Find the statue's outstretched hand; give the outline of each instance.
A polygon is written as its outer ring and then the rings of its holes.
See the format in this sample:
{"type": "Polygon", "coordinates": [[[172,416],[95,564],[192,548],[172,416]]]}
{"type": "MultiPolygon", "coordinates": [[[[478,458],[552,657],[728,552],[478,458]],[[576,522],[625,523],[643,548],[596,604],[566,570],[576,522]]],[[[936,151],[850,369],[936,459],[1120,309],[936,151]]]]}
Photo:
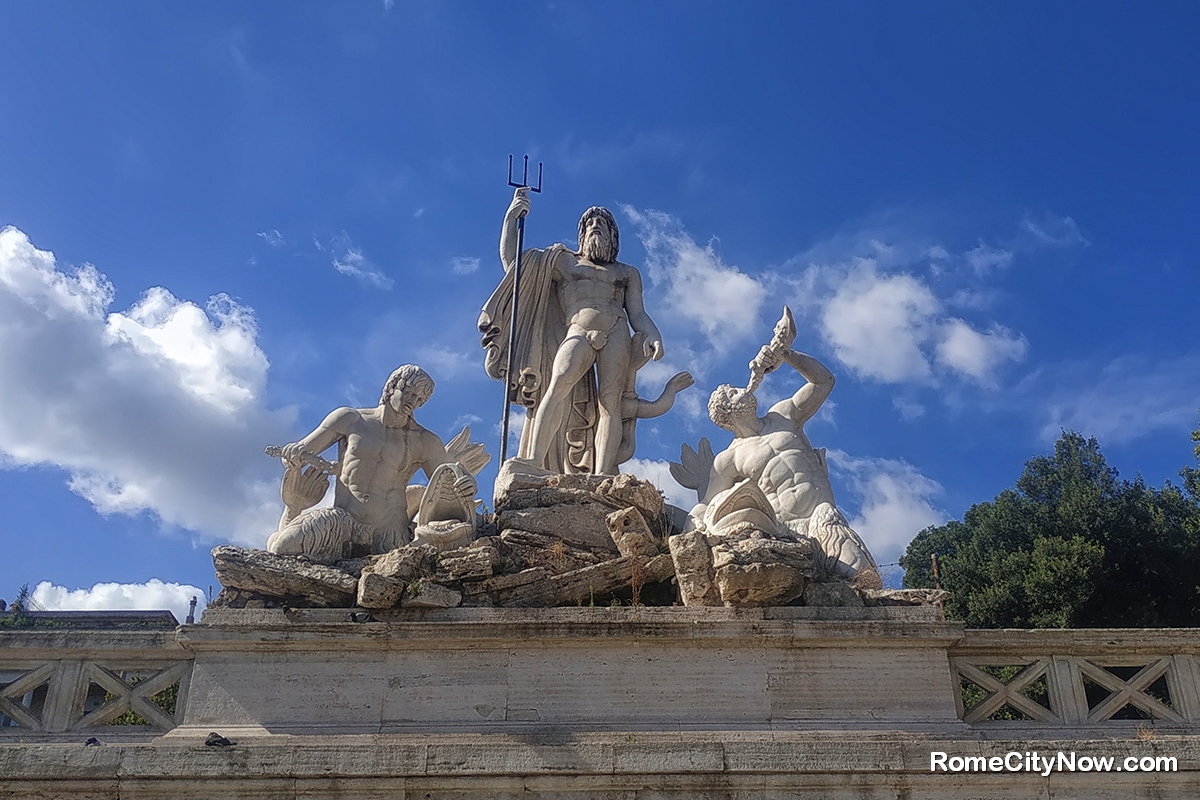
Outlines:
{"type": "Polygon", "coordinates": [[[666,385],[667,391],[674,395],[693,385],[695,381],[692,375],[688,372],[684,371],[676,374],[669,379],[666,385]]]}

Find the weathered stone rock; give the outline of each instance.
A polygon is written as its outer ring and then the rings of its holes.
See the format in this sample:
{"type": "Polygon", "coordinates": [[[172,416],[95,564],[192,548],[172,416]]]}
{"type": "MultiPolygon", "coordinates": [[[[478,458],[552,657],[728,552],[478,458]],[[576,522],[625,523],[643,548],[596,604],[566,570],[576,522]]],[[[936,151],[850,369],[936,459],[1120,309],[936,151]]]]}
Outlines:
{"type": "Polygon", "coordinates": [[[334,567],[342,571],[357,577],[361,575],[363,569],[377,561],[380,556],[376,555],[368,555],[361,557],[341,560],[334,563],[334,567]]]}
{"type": "Polygon", "coordinates": [[[394,607],[400,600],[407,586],[414,581],[432,574],[438,554],[437,549],[432,544],[397,548],[382,555],[373,556],[361,570],[356,603],[362,608],[383,609],[394,607]]]}
{"type": "Polygon", "coordinates": [[[629,474],[620,474],[606,478],[597,486],[597,493],[622,506],[631,506],[638,509],[650,520],[656,520],[663,514],[664,500],[661,491],[653,484],[629,474]]]}
{"type": "Polygon", "coordinates": [[[516,572],[533,567],[543,568],[548,574],[560,574],[593,565],[612,558],[611,549],[598,552],[566,542],[560,538],[513,529],[504,532],[500,538],[504,545],[503,565],[507,572],[516,572]]]}
{"type": "Polygon", "coordinates": [[[373,609],[386,609],[397,605],[406,587],[407,583],[364,569],[358,582],[357,603],[358,607],[373,609]]]}
{"type": "Polygon", "coordinates": [[[482,581],[465,584],[464,588],[468,594],[487,594],[494,595],[498,598],[504,597],[505,593],[522,586],[542,580],[547,577],[548,573],[540,567],[535,567],[513,574],[497,576],[482,581]]]}
{"type": "Polygon", "coordinates": [[[814,607],[864,607],[864,601],[860,594],[846,581],[831,581],[810,584],[804,591],[805,604],[814,607]]]}
{"type": "Polygon", "coordinates": [[[437,549],[429,544],[418,546],[405,546],[388,552],[377,558],[375,562],[364,568],[364,571],[370,571],[387,578],[391,578],[405,585],[417,579],[431,575],[435,567],[438,554],[437,549]]]}
{"type": "Polygon", "coordinates": [[[649,521],[655,522],[663,512],[664,502],[660,491],[651,483],[626,474],[612,476],[575,474],[533,474],[511,461],[503,464],[495,483],[495,506],[498,511],[594,502],[610,506],[610,510],[628,507],[638,508],[649,521]]]}
{"type": "Polygon", "coordinates": [[[685,606],[721,606],[719,590],[715,585],[711,554],[708,543],[703,534],[695,531],[669,537],[668,544],[682,601],[685,606]]]}
{"type": "Polygon", "coordinates": [[[498,519],[498,526],[502,533],[507,530],[514,529],[556,538],[589,548],[616,554],[617,550],[608,531],[606,516],[614,509],[602,503],[585,502],[551,507],[536,507],[500,512],[498,519]]]}
{"type": "Polygon", "coordinates": [[[674,567],[670,556],[664,554],[651,559],[640,557],[624,557],[524,585],[511,591],[504,600],[503,605],[527,607],[549,607],[565,605],[585,605],[610,598],[613,594],[627,587],[636,579],[642,584],[665,581],[673,574],[674,567]]]}
{"type": "Polygon", "coordinates": [[[496,549],[491,547],[469,548],[469,547],[442,553],[438,559],[434,577],[440,583],[446,583],[485,579],[493,576],[495,567],[500,563],[500,556],[496,549]]]}
{"type": "Polygon", "coordinates": [[[906,590],[890,589],[863,589],[861,593],[866,606],[941,606],[950,596],[950,592],[939,589],[910,589],[906,590]]]}
{"type": "Polygon", "coordinates": [[[401,602],[402,607],[409,608],[450,608],[457,607],[462,602],[462,594],[449,588],[436,583],[427,578],[422,578],[413,582],[405,589],[401,602]]]}
{"type": "Polygon", "coordinates": [[[621,557],[641,556],[651,558],[659,555],[659,548],[642,513],[636,508],[631,507],[608,514],[606,520],[610,534],[621,557]]]}
{"type": "Polygon", "coordinates": [[[223,586],[287,600],[293,604],[326,607],[350,607],[354,602],[358,580],[353,576],[332,567],[308,563],[298,557],[276,555],[265,551],[226,545],[213,548],[212,553],[216,575],[223,586]]]}
{"type": "Polygon", "coordinates": [[[738,607],[785,605],[802,594],[813,573],[812,545],[809,540],[794,542],[762,538],[748,538],[732,541],[726,540],[711,548],[715,582],[724,605],[738,607]]]}

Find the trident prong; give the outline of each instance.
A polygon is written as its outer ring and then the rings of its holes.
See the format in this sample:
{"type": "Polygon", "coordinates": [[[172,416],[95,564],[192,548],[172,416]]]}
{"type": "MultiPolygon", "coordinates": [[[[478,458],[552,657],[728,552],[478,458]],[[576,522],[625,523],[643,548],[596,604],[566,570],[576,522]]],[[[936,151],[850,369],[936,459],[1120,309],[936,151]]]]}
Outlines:
{"type": "Polygon", "coordinates": [[[542,162],[538,161],[538,180],[536,188],[528,183],[529,157],[526,153],[523,158],[523,171],[521,183],[518,183],[513,180],[513,156],[511,153],[509,157],[508,174],[508,185],[515,188],[528,188],[535,193],[541,193],[542,181],[542,172],[543,166],[542,162]]]}
{"type": "MultiPolygon", "coordinates": [[[[501,466],[507,458],[507,450],[509,430],[509,418],[512,401],[518,390],[513,371],[514,363],[516,359],[516,337],[518,318],[518,305],[525,216],[523,215],[517,220],[517,253],[513,269],[513,279],[509,341],[505,374],[505,386],[504,409],[501,426],[500,461],[501,466]]],[[[513,155],[510,153],[508,167],[508,185],[517,189],[526,188],[533,193],[540,193],[542,189],[542,176],[543,164],[539,160],[537,187],[528,184],[529,154],[524,155],[522,177],[520,184],[513,180],[513,155]]]]}

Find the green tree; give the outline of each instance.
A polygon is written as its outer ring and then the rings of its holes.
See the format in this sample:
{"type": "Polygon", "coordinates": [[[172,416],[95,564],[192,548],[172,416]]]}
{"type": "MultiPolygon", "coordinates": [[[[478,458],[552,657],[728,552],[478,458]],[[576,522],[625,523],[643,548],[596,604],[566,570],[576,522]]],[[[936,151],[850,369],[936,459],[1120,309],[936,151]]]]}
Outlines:
{"type": "MultiPolygon", "coordinates": [[[[926,529],[911,541],[902,560],[907,588],[933,587],[930,554],[938,554],[943,586],[952,593],[946,612],[973,627],[1093,627],[1200,626],[1200,470],[1183,468],[1183,490],[1168,483],[1162,489],[1149,488],[1140,477],[1126,482],[1106,461],[1096,440],[1067,430],[1055,444],[1054,454],[1031,458],[1014,487],[1001,492],[994,500],[972,506],[961,520],[926,529]]],[[[1200,427],[1192,437],[1200,442],[1200,427]]]]}

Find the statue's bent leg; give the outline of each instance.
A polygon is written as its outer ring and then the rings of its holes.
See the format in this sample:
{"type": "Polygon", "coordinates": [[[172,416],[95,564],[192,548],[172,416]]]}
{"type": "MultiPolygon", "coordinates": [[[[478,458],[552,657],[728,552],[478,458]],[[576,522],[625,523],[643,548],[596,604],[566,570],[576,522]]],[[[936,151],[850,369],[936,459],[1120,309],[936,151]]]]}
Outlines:
{"type": "Polygon", "coordinates": [[[541,466],[554,440],[555,435],[561,430],[572,390],[576,383],[585,376],[595,360],[595,354],[584,333],[573,327],[570,333],[561,344],[555,357],[551,379],[532,421],[531,457],[536,465],[541,466]]]}
{"type": "Polygon", "coordinates": [[[340,559],[350,554],[364,527],[347,512],[336,508],[321,508],[307,511],[268,537],[267,550],[272,553],[283,555],[305,555],[318,559],[340,559]]]}
{"type": "Polygon", "coordinates": [[[861,571],[876,569],[876,564],[860,537],[848,524],[840,512],[831,503],[821,503],[814,511],[809,522],[808,533],[819,545],[820,553],[814,553],[817,580],[848,580],[861,571]]]}

